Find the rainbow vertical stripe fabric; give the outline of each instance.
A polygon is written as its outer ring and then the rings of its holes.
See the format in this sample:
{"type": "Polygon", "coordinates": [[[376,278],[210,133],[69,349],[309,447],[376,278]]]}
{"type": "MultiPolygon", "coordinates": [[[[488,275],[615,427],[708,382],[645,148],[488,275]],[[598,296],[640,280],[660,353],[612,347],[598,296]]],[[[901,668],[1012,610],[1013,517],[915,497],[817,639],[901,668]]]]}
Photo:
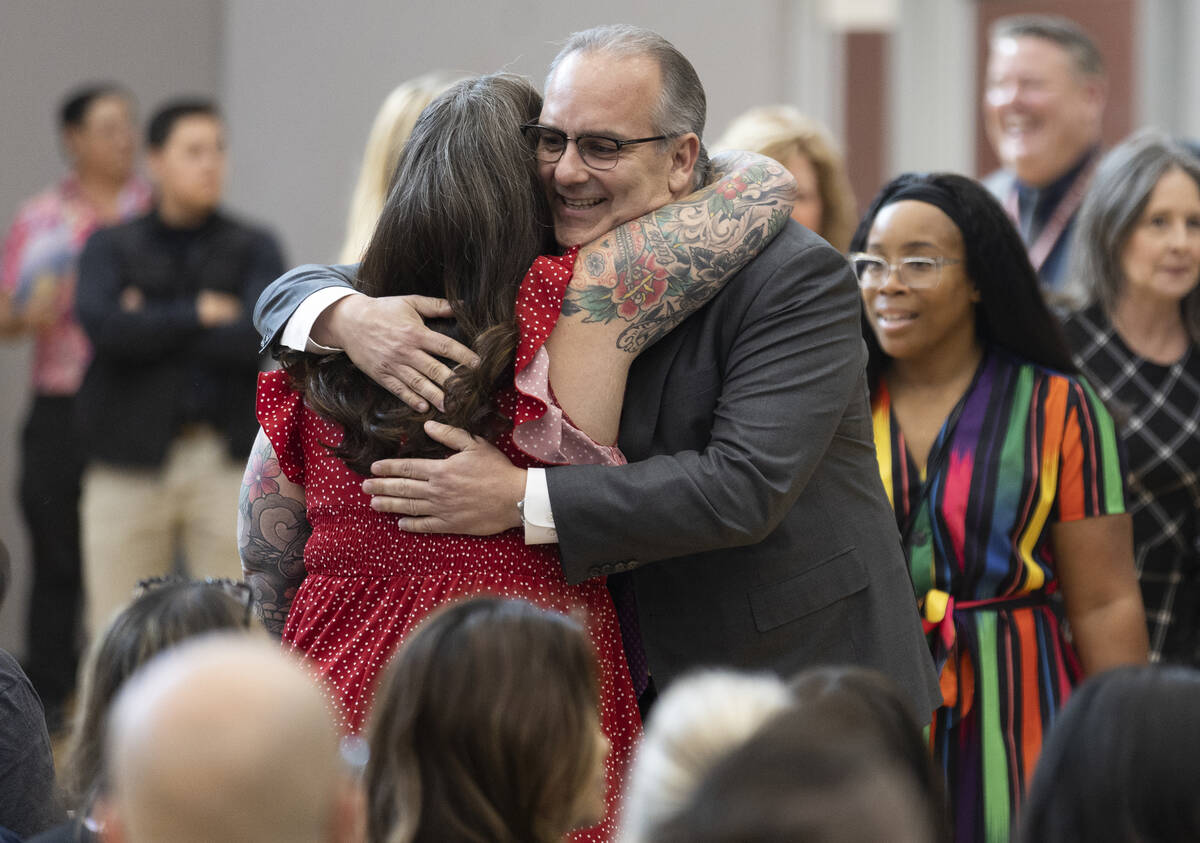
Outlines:
{"type": "Polygon", "coordinates": [[[935,713],[930,732],[933,754],[946,776],[956,840],[1007,842],[1026,782],[1031,778],[1044,736],[1081,673],[1076,656],[1063,635],[1059,609],[1052,597],[1058,586],[1049,529],[1052,523],[1125,512],[1123,473],[1113,420],[1086,382],[1028,363],[995,348],[987,350],[973,381],[936,438],[924,471],[915,465],[893,414],[886,384],[881,378],[873,396],[873,418],[879,468],[902,534],[914,587],[926,624],[946,704],[935,713]]]}

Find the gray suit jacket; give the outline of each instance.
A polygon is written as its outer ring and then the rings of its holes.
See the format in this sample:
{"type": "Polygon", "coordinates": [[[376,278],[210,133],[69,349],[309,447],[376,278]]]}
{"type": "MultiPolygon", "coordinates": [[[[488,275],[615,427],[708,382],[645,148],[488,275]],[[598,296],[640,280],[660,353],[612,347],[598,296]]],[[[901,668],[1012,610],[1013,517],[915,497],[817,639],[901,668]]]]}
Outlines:
{"type": "MultiPolygon", "coordinates": [[[[631,464],[622,467],[564,466],[546,471],[565,575],[571,581],[632,570],[648,664],[660,687],[691,667],[718,665],[790,673],[817,664],[854,663],[879,669],[897,682],[920,712],[929,712],[941,701],[892,512],[884,492],[875,459],[857,286],[845,259],[823,240],[792,223],[711,302],[634,362],[626,393],[619,444],[631,464]]],[[[266,340],[276,339],[290,313],[307,294],[331,283],[328,270],[301,267],[266,290],[254,317],[266,340]]]]}

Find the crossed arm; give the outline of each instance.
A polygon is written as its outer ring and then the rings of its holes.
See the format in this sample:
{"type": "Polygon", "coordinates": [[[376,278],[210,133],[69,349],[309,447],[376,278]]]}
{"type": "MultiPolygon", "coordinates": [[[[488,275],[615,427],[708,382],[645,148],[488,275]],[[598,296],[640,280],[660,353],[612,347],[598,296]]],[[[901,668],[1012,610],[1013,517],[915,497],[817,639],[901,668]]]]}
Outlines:
{"type": "Polygon", "coordinates": [[[215,365],[238,368],[255,367],[259,357],[248,309],[284,265],[278,248],[271,237],[259,236],[234,292],[202,289],[196,295],[159,299],[147,297],[142,290],[128,285],[117,246],[109,231],[101,230],[89,239],[80,257],[76,307],[80,321],[98,352],[111,358],[136,362],[156,360],[166,353],[181,352],[215,365]]]}

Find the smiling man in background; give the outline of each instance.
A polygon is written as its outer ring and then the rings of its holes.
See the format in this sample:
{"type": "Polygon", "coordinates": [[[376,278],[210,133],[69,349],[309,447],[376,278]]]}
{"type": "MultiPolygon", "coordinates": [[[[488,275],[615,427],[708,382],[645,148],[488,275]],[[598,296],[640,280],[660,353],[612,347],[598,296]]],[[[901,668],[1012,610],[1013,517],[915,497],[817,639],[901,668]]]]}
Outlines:
{"type": "Polygon", "coordinates": [[[1101,125],[1107,90],[1103,59],[1092,39],[1074,22],[1058,16],[1029,15],[1000,18],[991,28],[985,90],[984,115],[988,139],[1004,168],[985,178],[985,185],[1003,204],[1019,230],[1044,287],[1057,290],[1064,278],[1074,219],[1100,155],[1101,125]]]}

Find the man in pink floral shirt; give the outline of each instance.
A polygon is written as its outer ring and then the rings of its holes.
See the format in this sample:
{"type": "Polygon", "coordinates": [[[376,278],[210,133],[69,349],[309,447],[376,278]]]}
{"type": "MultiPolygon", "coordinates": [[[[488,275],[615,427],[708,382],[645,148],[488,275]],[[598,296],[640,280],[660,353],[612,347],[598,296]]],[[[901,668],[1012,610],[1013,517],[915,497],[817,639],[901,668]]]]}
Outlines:
{"type": "Polygon", "coordinates": [[[134,173],[137,139],[131,97],[118,86],[103,84],[80,89],[66,98],[58,115],[62,146],[72,169],[59,183],[27,201],[20,209],[5,241],[0,273],[0,336],[33,336],[32,402],[22,437],[21,504],[30,534],[34,580],[27,626],[28,673],[44,703],[51,728],[59,724],[62,704],[73,688],[76,664],[76,645],[80,599],[80,546],[78,508],[83,458],[74,426],[73,399],[91,358],[90,344],[74,315],[75,265],[86,240],[97,228],[131,218],[148,208],[151,191],[134,173]]]}

